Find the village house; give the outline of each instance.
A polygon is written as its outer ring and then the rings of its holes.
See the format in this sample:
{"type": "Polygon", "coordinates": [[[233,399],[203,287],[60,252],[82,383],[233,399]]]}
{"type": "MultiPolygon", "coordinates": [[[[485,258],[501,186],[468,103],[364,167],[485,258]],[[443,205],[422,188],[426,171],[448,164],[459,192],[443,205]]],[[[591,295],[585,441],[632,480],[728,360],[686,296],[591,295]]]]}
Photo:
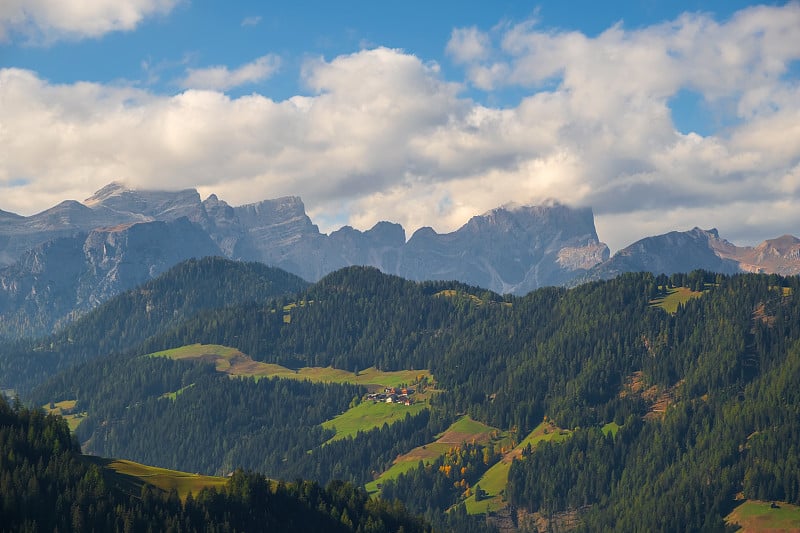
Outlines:
{"type": "Polygon", "coordinates": [[[383,392],[371,393],[366,396],[366,400],[371,400],[375,402],[396,403],[407,405],[411,405],[413,402],[410,396],[415,393],[414,389],[406,388],[385,387],[383,392]]]}

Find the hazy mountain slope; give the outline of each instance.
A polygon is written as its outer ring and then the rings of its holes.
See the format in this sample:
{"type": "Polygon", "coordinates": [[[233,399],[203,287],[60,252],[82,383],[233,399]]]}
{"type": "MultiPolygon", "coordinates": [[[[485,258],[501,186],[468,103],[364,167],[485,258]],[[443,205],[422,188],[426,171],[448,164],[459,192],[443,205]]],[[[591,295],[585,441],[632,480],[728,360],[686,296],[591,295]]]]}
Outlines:
{"type": "Polygon", "coordinates": [[[0,334],[13,337],[47,334],[57,327],[94,308],[114,295],[143,283],[162,273],[175,264],[190,258],[220,255],[219,249],[202,229],[183,217],[169,222],[158,221],[117,225],[47,242],[27,251],[17,263],[0,271],[0,334]]]}
{"type": "Polygon", "coordinates": [[[595,266],[583,276],[571,281],[571,285],[597,279],[609,279],[626,272],[650,272],[654,274],[670,274],[701,269],[713,272],[726,273],[740,272],[738,261],[720,257],[714,247],[720,242],[716,230],[705,231],[698,228],[685,232],[674,231],[666,234],[642,239],[617,252],[608,260],[595,266]]]}
{"type": "Polygon", "coordinates": [[[608,247],[599,241],[594,225],[593,215],[591,209],[574,209],[561,205],[532,207],[502,207],[473,218],[461,228],[453,233],[441,235],[428,228],[418,229],[402,250],[400,262],[395,272],[388,268],[382,269],[415,280],[437,279],[441,280],[454,279],[501,293],[524,294],[541,286],[559,285],[608,258],[608,247]]]}
{"type": "Polygon", "coordinates": [[[790,275],[800,274],[800,239],[789,235],[766,241],[755,247],[739,247],[720,237],[716,229],[704,230],[696,227],[689,231],[683,232],[674,231],[665,234],[642,239],[617,252],[608,260],[593,267],[590,271],[571,280],[566,284],[573,285],[596,279],[609,279],[625,272],[650,272],[654,274],[668,274],[692,271],[698,269],[721,273],[751,272],[790,275]]]}
{"type": "Polygon", "coordinates": [[[238,262],[216,257],[208,257],[200,259],[192,259],[179,264],[160,276],[109,300],[57,333],[41,340],[10,344],[0,353],[0,387],[24,390],[69,365],[95,357],[132,350],[150,336],[169,329],[204,310],[223,308],[246,302],[265,302],[271,298],[299,292],[307,287],[307,283],[294,275],[259,263],[238,262]]]}

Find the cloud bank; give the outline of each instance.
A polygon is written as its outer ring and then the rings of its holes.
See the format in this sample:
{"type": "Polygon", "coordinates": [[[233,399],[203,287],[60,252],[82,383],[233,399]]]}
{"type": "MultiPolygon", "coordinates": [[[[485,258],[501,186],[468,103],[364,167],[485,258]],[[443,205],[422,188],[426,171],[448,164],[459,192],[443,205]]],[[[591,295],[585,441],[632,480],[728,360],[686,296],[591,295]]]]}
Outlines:
{"type": "Polygon", "coordinates": [[[234,205],[291,194],[302,195],[313,219],[328,231],[345,222],[364,229],[383,219],[401,222],[409,231],[429,224],[441,232],[456,229],[471,216],[511,201],[534,204],[551,199],[595,208],[600,236],[615,249],[643,236],[677,229],[718,226],[724,236],[740,245],[798,230],[800,219],[800,83],[791,68],[800,58],[800,4],[748,9],[721,23],[703,14],[688,14],[660,25],[628,31],[620,24],[592,38],[577,32],[542,31],[531,21],[486,34],[474,28],[454,31],[447,52],[464,67],[466,82],[446,81],[437,65],[397,49],[377,48],[335,58],[308,60],[301,75],[308,92],[279,102],[258,94],[232,98],[220,91],[254,77],[253,70],[219,68],[194,72],[207,83],[185,83],[190,88],[176,95],[162,95],[135,88],[86,83],[55,85],[28,70],[0,69],[0,186],[5,210],[29,214],[67,198],[82,199],[113,179],[144,188],[198,188],[205,195],[213,192],[234,205]],[[678,92],[688,90],[698,94],[724,125],[710,136],[678,131],[669,105],[678,92]],[[514,107],[500,108],[480,104],[465,96],[468,84],[479,87],[517,87],[528,93],[514,107]]]}
{"type": "Polygon", "coordinates": [[[27,42],[31,44],[47,45],[60,40],[76,40],[99,37],[110,32],[132,30],[146,18],[169,13],[181,0],[3,0],[0,4],[0,42],[6,41],[16,36],[20,36],[27,42]]]}

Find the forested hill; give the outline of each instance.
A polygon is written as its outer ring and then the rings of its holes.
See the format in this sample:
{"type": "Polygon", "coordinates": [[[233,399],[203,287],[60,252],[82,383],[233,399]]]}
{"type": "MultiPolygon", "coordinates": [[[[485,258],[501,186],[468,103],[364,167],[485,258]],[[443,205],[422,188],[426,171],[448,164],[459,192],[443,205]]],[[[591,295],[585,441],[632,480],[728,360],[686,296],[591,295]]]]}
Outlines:
{"type": "Polygon", "coordinates": [[[411,516],[399,505],[376,499],[368,499],[365,493],[346,483],[331,483],[325,488],[314,482],[275,483],[258,474],[237,471],[221,489],[205,488],[181,501],[175,491],[167,492],[145,483],[137,494],[122,489],[116,480],[120,476],[85,459],[70,436],[66,422],[60,417],[11,405],[0,395],[0,527],[5,531],[60,531],[64,532],[105,531],[206,531],[255,532],[259,531],[336,532],[423,532],[431,530],[421,520],[411,516]]]}
{"type": "Polygon", "coordinates": [[[297,474],[324,482],[337,478],[362,484],[392,467],[392,459],[417,449],[437,449],[436,437],[464,414],[506,435],[513,448],[545,420],[563,436],[560,442],[526,447],[509,454],[470,441],[398,476],[391,492],[434,521],[465,511],[462,503],[479,493],[470,489],[501,452],[510,464],[493,495],[517,521],[533,514],[545,518],[568,514],[585,530],[669,531],[721,530],[737,496],[800,503],[800,455],[795,444],[800,436],[800,278],[746,274],[729,276],[699,271],[667,277],[635,273],[570,289],[541,289],[523,297],[504,297],[458,283],[415,283],[359,266],[338,271],[295,296],[204,311],[146,339],[134,353],[72,368],[38,389],[35,402],[72,400],[89,414],[76,432],[99,450],[114,450],[112,454],[179,469],[182,461],[204,469],[227,469],[243,463],[275,478],[297,474]],[[295,368],[332,366],[353,373],[376,366],[382,370],[427,369],[434,376],[437,392],[425,412],[330,443],[324,420],[355,405],[363,391],[351,384],[327,384],[230,378],[215,372],[213,366],[139,355],[196,343],[234,347],[255,360],[295,368]]]}
{"type": "Polygon", "coordinates": [[[6,342],[0,355],[0,388],[24,391],[61,369],[92,358],[131,351],[150,336],[177,326],[202,311],[237,305],[247,302],[261,303],[278,296],[297,293],[308,287],[308,283],[296,276],[276,268],[268,267],[261,263],[236,261],[215,257],[208,257],[200,259],[192,259],[175,266],[157,278],[108,301],[59,332],[43,339],[6,342]]]}
{"type": "Polygon", "coordinates": [[[495,328],[509,316],[513,296],[502,297],[489,291],[457,282],[415,282],[383,273],[372,267],[350,267],[328,275],[295,300],[273,301],[270,306],[248,305],[203,313],[172,330],[149,339],[142,348],[145,353],[197,342],[234,346],[258,360],[279,363],[293,368],[305,366],[332,366],[351,371],[376,366],[382,370],[437,368],[447,364],[446,351],[461,351],[454,343],[459,336],[467,335],[472,342],[474,334],[468,332],[471,325],[483,323],[482,327],[495,328]]]}

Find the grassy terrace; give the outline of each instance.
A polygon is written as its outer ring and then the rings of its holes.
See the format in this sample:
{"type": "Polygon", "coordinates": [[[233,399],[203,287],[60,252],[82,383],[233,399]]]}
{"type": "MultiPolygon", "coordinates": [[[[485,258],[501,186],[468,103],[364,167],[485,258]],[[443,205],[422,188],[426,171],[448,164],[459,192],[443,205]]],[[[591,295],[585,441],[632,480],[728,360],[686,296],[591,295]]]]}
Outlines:
{"type": "Polygon", "coordinates": [[[167,491],[175,489],[182,501],[191,492],[196,495],[202,488],[221,487],[227,482],[227,478],[222,477],[193,474],[145,465],[131,461],[100,458],[91,456],[84,456],[87,460],[101,467],[107,480],[133,495],[138,496],[141,490],[141,486],[146,483],[167,491]]]}
{"type": "Polygon", "coordinates": [[[667,295],[659,298],[653,299],[650,303],[652,306],[662,308],[667,312],[672,314],[676,313],[679,305],[684,304],[691,299],[700,297],[703,292],[693,291],[687,287],[667,288],[667,295]]]}
{"type": "Polygon", "coordinates": [[[340,440],[351,436],[355,437],[359,431],[368,431],[373,428],[380,427],[385,423],[390,424],[403,420],[406,414],[414,415],[428,408],[427,402],[420,402],[407,406],[395,403],[375,402],[367,400],[331,420],[325,422],[321,425],[327,429],[333,429],[337,432],[331,440],[340,440]]]}
{"type": "Polygon", "coordinates": [[[778,503],[777,508],[773,508],[771,502],[748,500],[735,508],[726,518],[727,524],[738,526],[737,531],[744,533],[767,532],[774,533],[800,531],[800,507],[785,503],[778,503]]]}
{"type": "Polygon", "coordinates": [[[432,380],[431,374],[426,370],[406,370],[383,372],[372,367],[356,373],[330,367],[309,367],[293,370],[279,365],[255,361],[235,348],[217,345],[193,344],[148,355],[152,357],[166,357],[178,360],[197,360],[213,363],[218,371],[233,376],[261,378],[270,378],[275,377],[333,383],[351,383],[365,386],[371,389],[398,386],[402,383],[410,383],[422,377],[432,380]]]}
{"type": "Polygon", "coordinates": [[[75,412],[75,409],[77,402],[76,400],[65,400],[51,404],[47,404],[43,406],[44,410],[49,414],[61,415],[67,422],[71,432],[74,432],[83,419],[88,414],[85,412],[75,412]]]}

